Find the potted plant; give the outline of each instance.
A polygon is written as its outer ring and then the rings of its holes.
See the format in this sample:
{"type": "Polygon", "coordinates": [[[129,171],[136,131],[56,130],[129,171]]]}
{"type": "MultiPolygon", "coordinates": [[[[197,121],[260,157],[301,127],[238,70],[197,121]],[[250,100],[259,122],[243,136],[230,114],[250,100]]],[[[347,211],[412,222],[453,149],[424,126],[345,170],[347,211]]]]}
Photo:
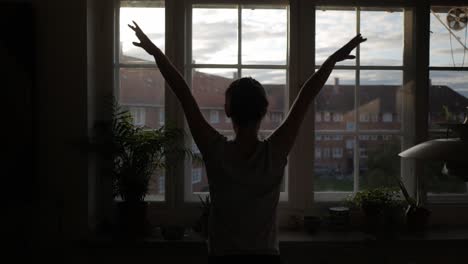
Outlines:
{"type": "Polygon", "coordinates": [[[401,178],[398,178],[398,182],[399,186],[408,205],[405,212],[405,219],[407,228],[409,232],[423,232],[426,230],[431,212],[427,208],[423,207],[419,198],[420,197],[420,188],[417,188],[417,193],[416,195],[418,199],[413,199],[409,194],[401,178]]]}
{"type": "Polygon", "coordinates": [[[180,143],[184,133],[180,129],[163,126],[157,129],[148,129],[134,125],[130,112],[115,104],[113,113],[110,145],[113,164],[112,172],[113,180],[113,191],[114,197],[120,197],[122,201],[118,201],[117,205],[119,216],[119,233],[130,236],[141,236],[146,234],[149,226],[146,219],[147,204],[144,199],[148,191],[149,181],[154,171],[158,169],[164,169],[168,166],[167,161],[167,157],[171,155],[175,158],[179,157],[185,153],[192,153],[188,149],[180,147],[180,143]]]}
{"type": "Polygon", "coordinates": [[[370,233],[377,235],[382,235],[387,236],[393,234],[397,226],[399,213],[401,210],[401,203],[398,190],[391,188],[381,187],[383,188],[377,188],[359,191],[353,196],[348,199],[348,203],[352,206],[361,210],[362,210],[364,217],[364,231],[370,233]]]}

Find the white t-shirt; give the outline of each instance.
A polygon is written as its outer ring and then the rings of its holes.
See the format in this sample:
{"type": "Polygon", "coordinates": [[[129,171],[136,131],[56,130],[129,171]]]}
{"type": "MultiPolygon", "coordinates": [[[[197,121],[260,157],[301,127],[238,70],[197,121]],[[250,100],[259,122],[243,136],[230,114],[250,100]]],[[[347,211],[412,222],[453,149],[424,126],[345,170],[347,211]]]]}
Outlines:
{"type": "Polygon", "coordinates": [[[281,157],[269,140],[262,141],[257,145],[256,149],[248,160],[241,160],[234,155],[234,141],[228,141],[223,135],[218,134],[210,148],[203,153],[207,173],[212,204],[209,221],[209,250],[211,255],[264,254],[279,254],[277,235],[277,207],[279,199],[281,182],[284,174],[284,169],[287,163],[287,157],[281,157]]]}

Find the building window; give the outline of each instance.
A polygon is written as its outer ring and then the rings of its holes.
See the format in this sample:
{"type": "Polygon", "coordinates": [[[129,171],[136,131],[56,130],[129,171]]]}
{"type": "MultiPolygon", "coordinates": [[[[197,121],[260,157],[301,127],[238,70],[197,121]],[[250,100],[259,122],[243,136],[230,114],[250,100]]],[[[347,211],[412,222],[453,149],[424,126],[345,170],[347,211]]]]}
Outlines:
{"type": "Polygon", "coordinates": [[[391,122],[393,121],[393,117],[392,113],[384,113],[383,116],[382,120],[384,121],[382,122],[388,122],[386,123],[391,122]]]}
{"type": "Polygon", "coordinates": [[[321,148],[317,147],[316,147],[315,150],[315,159],[321,159],[321,153],[322,155],[321,148]]]}
{"type": "Polygon", "coordinates": [[[379,121],[379,115],[376,113],[372,113],[370,114],[371,120],[371,122],[375,123],[379,121]]]}
{"type": "Polygon", "coordinates": [[[137,126],[145,126],[146,116],[146,109],[142,107],[129,107],[130,112],[133,120],[133,124],[137,126]]]}
{"type": "Polygon", "coordinates": [[[354,140],[349,139],[347,140],[346,141],[346,149],[350,150],[354,148],[354,140]]]}
{"type": "Polygon", "coordinates": [[[210,117],[209,119],[211,124],[215,124],[219,123],[219,111],[217,110],[210,110],[209,115],[210,113],[210,117]]]}
{"type": "Polygon", "coordinates": [[[333,113],[333,121],[336,122],[342,122],[343,120],[343,115],[340,113],[333,113]]]}
{"type": "Polygon", "coordinates": [[[193,168],[192,171],[192,184],[200,183],[202,179],[202,168],[193,168]]]}
{"type": "Polygon", "coordinates": [[[160,108],[158,112],[159,112],[159,123],[161,126],[165,124],[165,116],[164,109],[160,108]]]}
{"type": "Polygon", "coordinates": [[[323,158],[325,159],[329,159],[330,157],[330,149],[328,148],[323,148],[323,158]]]}
{"type": "Polygon", "coordinates": [[[359,150],[359,154],[361,158],[365,158],[369,157],[367,155],[367,149],[365,147],[361,147],[359,150]]]}
{"type": "Polygon", "coordinates": [[[341,148],[333,148],[332,150],[332,154],[333,158],[338,159],[339,159],[343,157],[343,149],[341,148]]]}
{"type": "Polygon", "coordinates": [[[369,113],[361,113],[359,116],[360,123],[361,122],[369,122],[369,113]]]}
{"type": "Polygon", "coordinates": [[[320,112],[316,112],[315,115],[315,121],[317,122],[321,122],[322,120],[322,116],[320,112]]]}
{"type": "Polygon", "coordinates": [[[160,176],[159,178],[158,176],[158,190],[159,194],[164,194],[165,192],[165,178],[164,176],[160,176]]]}
{"type": "Polygon", "coordinates": [[[325,122],[329,122],[330,120],[330,112],[324,112],[324,120],[325,122]]]}
{"type": "Polygon", "coordinates": [[[322,135],[316,135],[315,138],[316,141],[321,141],[322,139],[322,135]]]}

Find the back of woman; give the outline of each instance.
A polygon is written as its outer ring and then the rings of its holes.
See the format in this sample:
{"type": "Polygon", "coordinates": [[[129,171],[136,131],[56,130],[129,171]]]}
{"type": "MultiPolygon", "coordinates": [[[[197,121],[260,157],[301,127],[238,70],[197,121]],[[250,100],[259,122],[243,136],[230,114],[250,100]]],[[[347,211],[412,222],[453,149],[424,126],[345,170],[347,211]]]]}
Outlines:
{"type": "Polygon", "coordinates": [[[212,205],[209,224],[209,246],[210,254],[215,256],[226,255],[279,255],[277,236],[276,210],[279,199],[281,184],[287,160],[285,156],[279,155],[270,141],[259,141],[249,157],[240,157],[235,141],[229,141],[219,134],[207,153],[202,153],[205,161],[212,200],[212,205]]]}

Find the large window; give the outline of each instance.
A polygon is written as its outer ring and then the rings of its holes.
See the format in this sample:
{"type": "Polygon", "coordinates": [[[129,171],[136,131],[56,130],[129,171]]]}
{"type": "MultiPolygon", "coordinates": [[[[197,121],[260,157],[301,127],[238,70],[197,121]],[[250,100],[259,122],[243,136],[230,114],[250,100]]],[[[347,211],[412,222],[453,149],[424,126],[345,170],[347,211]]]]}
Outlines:
{"type": "MultiPolygon", "coordinates": [[[[158,46],[175,58],[175,64],[185,76],[206,120],[220,132],[230,139],[234,137],[231,120],[224,113],[224,92],[231,82],[240,77],[250,76],[260,81],[265,87],[270,104],[266,115],[261,125],[260,136],[265,139],[285,119],[289,105],[301,84],[304,75],[318,69],[327,57],[358,33],[369,39],[354,51],[355,59],[338,63],[332,74],[316,99],[313,113],[305,119],[304,130],[299,135],[289,161],[281,196],[283,207],[303,209],[311,205],[312,197],[302,198],[314,191],[315,202],[340,200],[352,192],[375,187],[396,186],[396,176],[414,180],[421,170],[411,167],[416,163],[400,161],[398,157],[402,145],[406,147],[428,139],[417,129],[428,130],[429,138],[445,137],[445,129],[438,125],[444,122],[459,123],[465,116],[465,109],[468,105],[467,28],[463,23],[455,24],[448,15],[461,17],[467,8],[432,6],[427,17],[418,20],[428,19],[430,30],[408,18],[420,14],[416,0],[408,1],[407,7],[388,7],[396,1],[386,0],[369,8],[370,1],[353,1],[354,7],[346,1],[332,1],[334,6],[314,6],[313,1],[300,0],[300,8],[281,0],[261,0],[259,5],[244,5],[247,1],[225,0],[175,0],[170,2],[138,1],[120,1],[116,12],[117,26],[115,45],[116,94],[120,103],[131,111],[135,124],[151,130],[175,121],[182,127],[183,114],[173,94],[165,92],[165,83],[152,57],[131,44],[137,39],[127,26],[134,19],[158,46]],[[428,54],[403,38],[410,36],[422,41],[430,40],[428,54]],[[413,67],[419,67],[418,73],[430,73],[427,84],[413,73],[413,67]],[[417,119],[428,116],[428,122],[421,126],[417,119]]],[[[164,171],[157,171],[151,181],[149,200],[163,201],[176,206],[198,202],[197,194],[206,195],[209,189],[202,161],[185,159],[185,166],[181,166],[166,179],[164,171]]],[[[444,202],[446,197],[459,196],[467,192],[466,185],[456,178],[441,174],[442,164],[433,164],[423,170],[424,181],[429,197],[444,202]]],[[[198,155],[198,148],[189,138],[185,143],[198,155]]]]}
{"type": "MultiPolygon", "coordinates": [[[[134,1],[121,1],[117,14],[119,19],[116,46],[116,76],[118,77],[116,89],[119,104],[128,109],[132,115],[134,124],[149,129],[154,129],[159,127],[164,124],[165,103],[164,80],[161,74],[155,65],[153,57],[149,55],[142,49],[134,46],[131,42],[136,41],[134,33],[127,25],[132,23],[133,20],[137,21],[142,28],[155,43],[163,50],[165,49],[165,10],[163,1],[142,2],[134,1]]],[[[149,195],[147,195],[147,200],[160,201],[164,200],[164,178],[164,170],[157,170],[151,178],[149,188],[149,195]]]]}
{"type": "Polygon", "coordinates": [[[317,201],[329,198],[331,193],[336,193],[338,198],[340,192],[350,192],[368,188],[396,185],[395,177],[400,177],[400,166],[398,156],[401,148],[399,138],[402,134],[401,123],[397,117],[402,114],[403,38],[403,10],[395,8],[316,7],[316,40],[315,51],[317,69],[327,57],[358,33],[369,39],[354,51],[356,59],[340,62],[316,99],[316,111],[325,113],[324,121],[328,121],[330,113],[342,113],[339,118],[333,118],[333,122],[324,123],[316,119],[315,128],[316,135],[324,135],[324,140],[314,142],[317,148],[330,147],[333,151],[332,156],[324,155],[322,159],[315,159],[315,171],[314,186],[317,201]],[[341,140],[334,140],[326,135],[338,135],[341,140]],[[389,136],[395,140],[384,142],[383,136],[389,136]]]}
{"type": "MultiPolygon", "coordinates": [[[[452,6],[431,6],[430,33],[430,49],[429,96],[429,134],[430,138],[443,138],[447,136],[445,127],[440,124],[445,123],[460,123],[464,120],[468,103],[468,55],[467,28],[468,7],[452,6]]],[[[467,188],[465,183],[461,179],[454,176],[442,174],[443,164],[440,162],[431,164],[425,166],[425,180],[429,196],[435,198],[441,195],[454,195],[467,194],[467,188]]],[[[453,137],[456,135],[448,135],[453,137]]]]}
{"type": "MultiPolygon", "coordinates": [[[[187,79],[191,81],[191,89],[202,111],[209,122],[220,132],[230,139],[234,138],[234,132],[229,118],[225,116],[224,105],[224,94],[230,83],[237,78],[249,76],[258,80],[265,87],[269,103],[269,107],[265,118],[262,122],[260,130],[260,137],[265,138],[280,124],[283,119],[287,105],[287,83],[288,65],[287,61],[288,11],[287,6],[254,6],[232,5],[193,5],[191,9],[191,23],[186,27],[192,30],[188,52],[192,55],[187,57],[187,79]]],[[[193,199],[191,193],[203,193],[208,191],[205,167],[199,162],[192,162],[191,167],[192,171],[202,171],[202,179],[196,183],[192,182],[190,188],[186,188],[186,199],[193,199]]],[[[286,181],[283,185],[283,199],[286,195],[286,181]]],[[[186,177],[186,186],[190,183],[190,178],[186,177]]]]}

